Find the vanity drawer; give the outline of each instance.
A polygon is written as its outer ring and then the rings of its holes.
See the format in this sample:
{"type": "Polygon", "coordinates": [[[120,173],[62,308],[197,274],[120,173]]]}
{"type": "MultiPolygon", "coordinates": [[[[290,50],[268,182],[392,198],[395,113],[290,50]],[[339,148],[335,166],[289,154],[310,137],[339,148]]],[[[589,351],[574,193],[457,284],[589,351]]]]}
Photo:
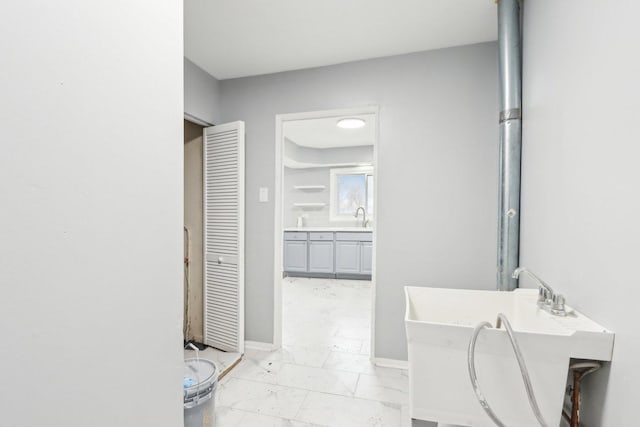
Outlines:
{"type": "Polygon", "coordinates": [[[334,237],[334,233],[332,232],[310,232],[309,235],[309,240],[316,241],[333,241],[334,237]]]}
{"type": "Polygon", "coordinates": [[[284,240],[289,241],[293,240],[302,241],[306,241],[307,239],[307,232],[285,232],[284,235],[284,240]]]}
{"type": "Polygon", "coordinates": [[[372,241],[372,232],[336,232],[336,241],[372,241]]]}

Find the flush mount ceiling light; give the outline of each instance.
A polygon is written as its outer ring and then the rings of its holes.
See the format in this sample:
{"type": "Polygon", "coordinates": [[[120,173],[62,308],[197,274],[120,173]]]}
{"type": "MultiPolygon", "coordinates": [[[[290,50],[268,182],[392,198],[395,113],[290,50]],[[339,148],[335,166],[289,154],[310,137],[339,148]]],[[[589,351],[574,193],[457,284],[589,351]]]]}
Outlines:
{"type": "Polygon", "coordinates": [[[355,129],[359,128],[364,127],[366,123],[365,120],[358,118],[344,118],[337,121],[337,125],[339,128],[348,129],[355,129]]]}

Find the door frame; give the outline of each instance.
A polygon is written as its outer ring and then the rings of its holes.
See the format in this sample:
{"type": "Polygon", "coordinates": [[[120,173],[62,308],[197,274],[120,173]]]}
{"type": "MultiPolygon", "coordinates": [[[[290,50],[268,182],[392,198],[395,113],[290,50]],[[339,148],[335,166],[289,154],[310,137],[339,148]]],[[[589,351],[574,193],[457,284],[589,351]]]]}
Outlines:
{"type": "MultiPolygon", "coordinates": [[[[274,200],[275,209],[274,224],[274,303],[273,344],[276,349],[282,347],[282,302],[283,248],[284,217],[283,196],[284,175],[283,148],[283,126],[285,122],[312,119],[339,117],[369,114],[373,114],[375,118],[373,159],[374,171],[374,212],[378,214],[378,190],[379,186],[378,179],[379,170],[378,153],[380,109],[378,105],[369,105],[360,107],[281,114],[277,114],[275,118],[276,135],[275,140],[275,177],[274,200]]],[[[372,265],[371,336],[370,360],[375,361],[375,312],[377,264],[377,229],[378,221],[374,221],[372,229],[373,242],[372,253],[372,265]]]]}

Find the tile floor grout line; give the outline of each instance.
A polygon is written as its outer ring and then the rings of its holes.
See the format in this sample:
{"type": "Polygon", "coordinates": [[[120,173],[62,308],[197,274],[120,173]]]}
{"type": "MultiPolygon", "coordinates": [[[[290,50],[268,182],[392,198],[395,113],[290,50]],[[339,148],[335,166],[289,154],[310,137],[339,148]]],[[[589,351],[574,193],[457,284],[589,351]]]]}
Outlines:
{"type": "MultiPolygon", "coordinates": [[[[310,392],[317,393],[340,397],[355,399],[372,402],[383,403],[394,405],[398,404],[398,403],[385,400],[375,399],[359,396],[354,395],[356,394],[349,395],[309,389],[307,388],[298,387],[273,383],[269,383],[261,381],[243,378],[233,377],[233,379],[256,383],[260,384],[271,385],[286,388],[305,391],[309,392],[305,397],[305,401],[310,392]]],[[[357,388],[357,382],[356,385],[357,388]]]]}
{"type": "Polygon", "coordinates": [[[366,402],[371,402],[375,403],[386,404],[392,406],[396,406],[401,407],[409,404],[405,404],[383,400],[379,400],[373,399],[357,396],[348,396],[337,394],[326,392],[317,391],[311,390],[307,390],[311,393],[316,393],[345,398],[345,399],[356,400],[366,402]]]}
{"type": "Polygon", "coordinates": [[[270,383],[262,381],[251,379],[237,377],[233,377],[233,379],[251,382],[260,384],[271,385],[280,387],[306,391],[311,392],[315,392],[329,394],[337,396],[349,397],[349,395],[328,392],[324,391],[312,390],[312,389],[293,386],[280,384],[276,383],[270,383]]]}
{"type": "Polygon", "coordinates": [[[293,418],[293,419],[297,419],[309,395],[310,391],[308,389],[307,392],[301,403],[301,404],[293,418]]]}
{"type": "MultiPolygon", "coordinates": [[[[284,365],[291,365],[313,369],[321,369],[325,371],[332,372],[354,374],[362,374],[374,377],[386,377],[397,378],[393,375],[375,375],[375,372],[364,372],[349,370],[333,368],[329,368],[322,366],[319,367],[315,366],[305,365],[297,363],[292,362],[263,360],[263,361],[278,362],[284,365]]],[[[402,368],[393,368],[383,367],[386,369],[402,371],[402,368]]],[[[401,371],[397,377],[398,378],[402,377],[401,371]]],[[[375,371],[376,366],[373,363],[372,365],[375,371]]],[[[234,377],[232,374],[228,376],[234,377]]],[[[255,361],[257,359],[251,359],[255,361]]],[[[350,353],[344,353],[347,354],[352,354],[350,353]]],[[[256,382],[261,382],[260,380],[256,382]]]]}
{"type": "Polygon", "coordinates": [[[329,358],[333,350],[329,349],[329,351],[327,355],[324,359],[323,364],[322,363],[321,367],[324,368],[324,366],[329,358]]]}
{"type": "MultiPolygon", "coordinates": [[[[273,360],[265,359],[263,360],[253,359],[249,358],[255,362],[276,362],[285,365],[293,365],[307,368],[316,369],[322,369],[328,371],[335,371],[345,373],[350,373],[359,374],[363,373],[359,371],[353,371],[342,369],[333,368],[325,367],[324,364],[320,366],[307,365],[299,363],[287,361],[277,360],[273,360]]],[[[384,367],[384,369],[397,370],[401,371],[401,368],[390,368],[384,367]]],[[[356,356],[365,356],[367,355],[362,355],[350,353],[342,353],[345,354],[352,354],[356,356]]],[[[378,368],[375,364],[371,363],[371,365],[374,369],[378,368]]],[[[233,376],[230,371],[229,376],[233,376]]],[[[371,375],[371,373],[363,372],[367,374],[371,375]]]]}
{"type": "Polygon", "coordinates": [[[358,385],[360,381],[361,374],[359,372],[354,389],[352,395],[352,397],[355,397],[357,391],[358,385]]]}

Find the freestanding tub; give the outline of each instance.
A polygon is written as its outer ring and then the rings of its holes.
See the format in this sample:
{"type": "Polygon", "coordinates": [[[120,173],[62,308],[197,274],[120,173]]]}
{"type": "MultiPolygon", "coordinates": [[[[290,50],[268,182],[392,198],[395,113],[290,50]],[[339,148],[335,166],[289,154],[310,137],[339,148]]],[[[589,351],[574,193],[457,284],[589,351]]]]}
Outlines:
{"type": "MultiPolygon", "coordinates": [[[[476,427],[495,426],[478,403],[471,385],[467,365],[467,349],[474,327],[482,321],[489,321],[495,326],[497,313],[504,313],[511,323],[525,359],[539,406],[549,426],[557,427],[560,423],[568,369],[571,358],[611,361],[614,334],[569,307],[570,315],[566,317],[554,316],[537,307],[537,291],[533,289],[518,289],[512,292],[446,289],[423,287],[405,287],[406,303],[405,321],[408,344],[410,399],[410,414],[412,419],[476,427]]],[[[505,329],[488,328],[480,332],[476,347],[476,369],[482,391],[497,416],[508,426],[539,427],[530,407],[516,359],[505,329]]]]}

